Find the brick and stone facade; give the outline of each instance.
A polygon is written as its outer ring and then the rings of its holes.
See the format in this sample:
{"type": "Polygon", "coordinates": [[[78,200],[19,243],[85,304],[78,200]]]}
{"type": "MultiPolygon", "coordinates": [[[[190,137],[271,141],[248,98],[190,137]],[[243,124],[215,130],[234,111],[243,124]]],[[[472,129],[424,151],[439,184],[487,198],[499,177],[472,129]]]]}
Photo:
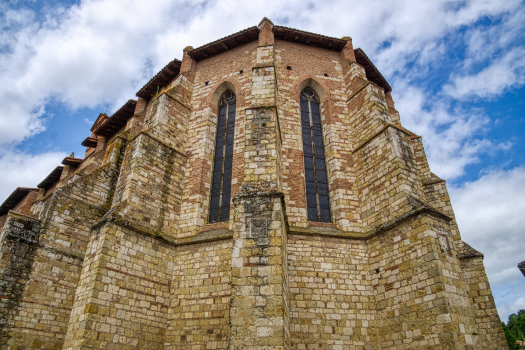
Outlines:
{"type": "Polygon", "coordinates": [[[195,49],[187,46],[181,59],[170,62],[137,93],[138,100],[130,100],[111,117],[101,113],[83,144],[87,148],[85,158],[68,157],[35,189],[18,190],[1,208],[0,265],[0,349],[156,349],[238,349],[261,350],[309,349],[473,349],[508,349],[483,264],[483,255],[461,240],[444,180],[430,171],[421,138],[403,127],[387,82],[362,50],[353,48],[350,36],[339,39],[279,26],[264,18],[260,24],[195,49]],[[306,87],[314,91],[319,100],[331,222],[308,221],[300,95],[306,87]],[[233,140],[229,139],[231,147],[231,195],[229,220],[209,222],[212,181],[220,97],[229,90],[236,98],[233,140]]]}

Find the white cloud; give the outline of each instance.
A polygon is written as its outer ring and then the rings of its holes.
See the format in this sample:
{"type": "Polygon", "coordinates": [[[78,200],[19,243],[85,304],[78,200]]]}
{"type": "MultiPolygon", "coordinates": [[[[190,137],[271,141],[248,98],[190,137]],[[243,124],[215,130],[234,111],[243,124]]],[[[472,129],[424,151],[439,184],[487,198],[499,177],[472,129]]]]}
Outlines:
{"type": "Polygon", "coordinates": [[[502,320],[505,320],[509,313],[516,312],[521,308],[525,308],[525,300],[522,295],[525,288],[525,280],[516,265],[525,259],[525,242],[524,238],[525,222],[525,186],[525,167],[518,167],[507,171],[501,169],[490,171],[482,175],[478,180],[460,185],[449,189],[457,220],[463,240],[478,250],[485,254],[484,265],[491,284],[502,320]]]}
{"type": "Polygon", "coordinates": [[[400,112],[403,125],[410,130],[423,137],[426,153],[432,170],[439,176],[449,180],[465,175],[466,166],[479,162],[479,156],[484,153],[493,153],[499,150],[508,149],[511,145],[509,141],[498,142],[482,137],[485,131],[490,125],[491,121],[483,112],[475,109],[465,110],[458,108],[452,109],[446,101],[422,90],[409,85],[402,81],[397,81],[396,85],[398,89],[393,92],[396,103],[396,107],[400,112]]]}
{"type": "Polygon", "coordinates": [[[0,159],[0,204],[18,187],[36,187],[55,167],[59,165],[64,157],[69,154],[61,152],[51,152],[40,154],[31,154],[10,150],[3,149],[0,159]]]}
{"type": "MultiPolygon", "coordinates": [[[[5,48],[0,54],[0,120],[6,127],[0,128],[0,144],[11,144],[16,143],[42,130],[44,126],[41,120],[47,104],[52,100],[66,104],[74,110],[83,107],[94,107],[101,104],[109,104],[115,109],[129,99],[154,72],[174,57],[160,62],[157,55],[159,38],[168,34],[175,26],[169,24],[182,22],[188,11],[182,10],[171,1],[158,2],[155,6],[142,1],[85,1],[64,11],[53,12],[41,25],[32,24],[22,27],[13,25],[7,28],[5,35],[0,36],[0,46],[5,48]],[[148,62],[153,62],[153,69],[146,69],[148,62]]],[[[24,16],[8,15],[19,23],[30,17],[24,9],[24,16]]],[[[168,51],[175,49],[180,55],[183,47],[181,42],[172,44],[168,51]]]]}
{"type": "Polygon", "coordinates": [[[451,96],[458,99],[463,99],[474,96],[481,97],[491,97],[500,95],[507,91],[509,88],[523,86],[525,83],[525,47],[519,47],[513,49],[505,54],[504,57],[492,63],[488,67],[475,74],[471,75],[451,76],[452,84],[445,86],[444,90],[451,96]]]}
{"type": "Polygon", "coordinates": [[[6,47],[0,54],[0,121],[7,121],[7,127],[0,129],[0,144],[17,143],[43,129],[41,119],[50,100],[61,102],[73,108],[110,104],[114,110],[128,99],[161,67],[175,57],[181,57],[183,47],[189,45],[198,46],[249,26],[256,25],[264,14],[278,23],[335,36],[352,35],[356,46],[364,46],[377,60],[377,64],[386,76],[405,69],[405,63],[415,60],[420,64],[435,60],[447,51],[441,42],[444,36],[471,24],[485,16],[493,17],[512,12],[521,5],[519,0],[510,0],[500,4],[490,1],[439,1],[423,2],[418,0],[374,1],[368,2],[338,1],[322,4],[293,0],[284,5],[279,1],[253,1],[248,5],[241,1],[205,2],[162,0],[156,1],[154,6],[145,1],[87,0],[68,8],[50,9],[39,23],[32,23],[33,13],[27,9],[15,11],[3,6],[4,31],[0,38],[0,47],[6,47]],[[391,42],[390,48],[380,48],[385,41],[391,42]]]}
{"type": "Polygon", "coordinates": [[[508,322],[508,317],[512,314],[516,314],[520,310],[525,310],[525,296],[521,296],[525,287],[525,283],[519,287],[521,287],[515,292],[508,295],[509,299],[508,303],[498,307],[498,312],[502,321],[506,323],[508,322]]]}

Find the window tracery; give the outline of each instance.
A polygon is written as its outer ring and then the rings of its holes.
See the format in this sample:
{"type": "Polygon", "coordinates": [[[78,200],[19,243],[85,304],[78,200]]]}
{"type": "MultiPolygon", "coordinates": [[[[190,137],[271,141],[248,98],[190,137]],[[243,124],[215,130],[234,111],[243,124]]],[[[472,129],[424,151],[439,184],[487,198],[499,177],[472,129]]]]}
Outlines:
{"type": "Polygon", "coordinates": [[[301,93],[300,97],[301,117],[301,121],[303,140],[303,148],[305,171],[305,178],[308,220],[312,221],[331,222],[331,216],[329,202],[329,194],[326,164],[320,112],[319,99],[313,89],[307,87],[301,93]]]}
{"type": "Polygon", "coordinates": [[[230,208],[232,169],[235,119],[236,97],[232,91],[226,91],[219,101],[219,109],[217,125],[217,134],[216,138],[211,191],[210,207],[209,222],[225,221],[229,220],[230,208]]]}

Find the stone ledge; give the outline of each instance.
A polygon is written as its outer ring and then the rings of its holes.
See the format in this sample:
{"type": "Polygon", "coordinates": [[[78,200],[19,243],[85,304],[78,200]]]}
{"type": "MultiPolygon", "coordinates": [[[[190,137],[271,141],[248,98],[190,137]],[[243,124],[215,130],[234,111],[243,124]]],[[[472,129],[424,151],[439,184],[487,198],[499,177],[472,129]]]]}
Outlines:
{"type": "Polygon", "coordinates": [[[409,136],[411,135],[405,130],[393,124],[388,123],[384,122],[385,124],[380,130],[371,136],[366,140],[363,142],[352,151],[352,155],[353,154],[359,150],[378,136],[383,132],[390,127],[391,127],[406,134],[409,136]]]}
{"type": "Polygon", "coordinates": [[[100,220],[91,227],[91,230],[98,228],[106,223],[111,223],[131,230],[138,233],[158,240],[175,247],[222,240],[233,239],[233,232],[223,228],[210,229],[212,230],[202,232],[192,237],[176,239],[164,235],[160,233],[123,219],[123,218],[116,214],[117,210],[124,206],[127,203],[125,202],[118,205],[108,213],[100,220]]]}
{"type": "MultiPolygon", "coordinates": [[[[262,63],[261,64],[257,64],[254,66],[252,66],[252,71],[253,69],[270,68],[274,68],[275,70],[275,66],[274,64],[262,63]]],[[[264,46],[262,47],[266,47],[268,46],[264,46]]],[[[271,46],[273,46],[272,44],[271,46]]]]}
{"type": "Polygon", "coordinates": [[[65,249],[61,249],[50,245],[44,244],[40,244],[39,246],[41,249],[49,251],[55,254],[59,254],[68,257],[72,259],[79,260],[83,261],[86,255],[77,253],[71,252],[66,251],[65,249]]]}
{"type": "Polygon", "coordinates": [[[465,242],[463,240],[463,249],[457,254],[457,258],[461,260],[464,259],[480,257],[483,259],[484,255],[480,252],[475,249],[465,242]]]}
{"type": "Polygon", "coordinates": [[[38,245],[41,225],[41,220],[13,211],[9,210],[3,227],[1,231],[0,241],[7,240],[14,241],[31,245],[38,245]]]}
{"type": "Polygon", "coordinates": [[[443,183],[447,181],[443,179],[434,179],[436,180],[423,181],[422,184],[423,186],[427,186],[439,183],[443,183]]]}
{"type": "Polygon", "coordinates": [[[229,239],[233,239],[233,231],[227,229],[221,228],[216,228],[211,230],[199,233],[192,237],[180,239],[176,240],[176,245],[179,246],[195,244],[200,243],[216,241],[229,239]]]}
{"type": "Polygon", "coordinates": [[[244,182],[241,186],[240,190],[233,198],[234,205],[238,200],[245,198],[264,197],[277,197],[284,198],[284,193],[278,190],[276,182],[265,182],[244,182]]]}
{"type": "Polygon", "coordinates": [[[162,94],[166,94],[169,97],[173,99],[173,100],[177,102],[181,105],[186,108],[190,111],[192,110],[192,108],[183,102],[179,99],[167,92],[162,92],[159,96],[159,98],[162,94]]]}
{"type": "Polygon", "coordinates": [[[248,106],[243,108],[246,112],[246,110],[255,109],[259,109],[266,108],[268,109],[273,108],[277,109],[278,108],[277,105],[273,105],[273,104],[271,105],[260,105],[248,106]]]}
{"type": "Polygon", "coordinates": [[[188,157],[186,154],[181,151],[176,149],[169,145],[161,141],[155,137],[149,134],[147,130],[146,131],[142,131],[140,132],[129,140],[129,143],[133,142],[136,139],[142,134],[148,137],[162,145],[168,148],[176,153],[186,158],[188,157]]]}
{"type": "Polygon", "coordinates": [[[440,218],[449,221],[454,219],[444,214],[416,199],[409,196],[409,200],[413,201],[418,207],[400,216],[365,233],[350,231],[344,231],[338,228],[325,227],[305,228],[289,228],[289,234],[296,235],[315,236],[333,238],[367,240],[383,232],[391,229],[408,219],[415,216],[426,213],[440,218]]]}
{"type": "Polygon", "coordinates": [[[368,81],[369,82],[367,82],[360,88],[347,99],[346,103],[347,103],[352,99],[364,89],[369,85],[372,84],[372,83],[368,81]]]}

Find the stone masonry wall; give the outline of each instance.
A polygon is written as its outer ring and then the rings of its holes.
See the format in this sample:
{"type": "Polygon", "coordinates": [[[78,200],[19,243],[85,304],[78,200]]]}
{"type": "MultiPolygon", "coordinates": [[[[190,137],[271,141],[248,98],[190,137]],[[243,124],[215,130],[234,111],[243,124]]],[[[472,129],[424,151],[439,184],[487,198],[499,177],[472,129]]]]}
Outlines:
{"type": "Polygon", "coordinates": [[[0,323],[1,327],[0,336],[0,349],[7,349],[8,346],[16,344],[16,330],[12,329],[16,327],[16,321],[25,315],[20,315],[20,305],[23,301],[24,289],[31,273],[31,269],[35,258],[35,252],[37,248],[38,236],[40,229],[40,222],[30,217],[10,211],[7,215],[6,221],[0,237],[0,323]]]}
{"type": "Polygon", "coordinates": [[[277,151],[279,139],[277,132],[277,116],[275,108],[258,108],[247,110],[245,154],[245,179],[240,191],[234,198],[235,203],[232,260],[232,293],[230,305],[230,340],[228,350],[247,348],[253,350],[290,349],[288,303],[288,287],[286,259],[286,230],[284,212],[278,178],[280,155],[277,151]]]}
{"type": "Polygon", "coordinates": [[[114,210],[118,211],[119,215],[125,216],[127,220],[154,232],[170,237],[174,237],[178,228],[178,222],[182,189],[181,188],[182,176],[186,159],[184,155],[147,134],[142,133],[130,142],[125,154],[121,172],[113,201],[114,210]]]}
{"type": "Polygon", "coordinates": [[[163,349],[167,322],[167,313],[170,297],[170,280],[173,264],[173,246],[148,235],[143,234],[114,223],[110,220],[99,224],[94,230],[83,266],[72,312],[67,335],[63,349],[97,349],[101,348],[122,350],[131,349],[163,349]]]}
{"type": "MultiPolygon", "coordinates": [[[[183,201],[181,207],[180,238],[194,235],[208,223],[209,192],[211,187],[213,160],[217,127],[218,100],[226,90],[233,90],[236,95],[236,109],[232,177],[232,193],[238,192],[244,177],[244,125],[245,121],[244,110],[248,103],[247,99],[251,94],[251,84],[252,80],[251,67],[255,65],[253,53],[256,49],[256,41],[230,50],[219,56],[198,62],[192,98],[192,111],[189,123],[189,129],[187,147],[188,165],[185,176],[183,201]]],[[[233,203],[230,212],[233,213],[233,203]]]]}
{"type": "Polygon", "coordinates": [[[492,349],[506,349],[506,340],[504,334],[499,326],[501,321],[497,313],[496,307],[488,279],[483,264],[483,258],[479,256],[475,257],[462,257],[460,261],[466,285],[466,290],[472,306],[477,330],[477,346],[481,348],[492,349]]]}
{"type": "Polygon", "coordinates": [[[321,113],[327,170],[329,183],[331,207],[334,224],[345,230],[354,230],[354,226],[359,224],[359,217],[357,205],[357,196],[350,190],[355,179],[353,172],[354,161],[351,156],[352,144],[349,133],[348,109],[345,102],[347,98],[342,72],[340,56],[338,52],[324,50],[284,41],[276,40],[275,47],[275,65],[278,90],[278,108],[280,127],[282,134],[282,171],[283,191],[287,205],[287,216],[291,226],[307,227],[313,223],[307,221],[303,155],[299,98],[302,89],[307,86],[314,88],[321,100],[321,113]]]}
{"type": "Polygon", "coordinates": [[[118,174],[124,143],[122,139],[116,139],[108,148],[104,164],[90,173],[77,174],[69,178],[50,194],[46,196],[33,206],[31,214],[41,220],[38,245],[34,253],[31,271],[26,282],[21,301],[18,307],[18,316],[14,319],[10,344],[29,347],[43,347],[47,349],[61,348],[65,337],[73,302],[91,226],[98,221],[109,207],[118,174]]]}
{"type": "Polygon", "coordinates": [[[374,296],[366,242],[359,240],[355,240],[325,237],[306,236],[291,234],[288,243],[288,267],[290,283],[290,319],[291,345],[292,349],[328,349],[333,350],[370,348],[371,342],[376,340],[377,334],[373,326],[376,322],[374,296]]]}
{"type": "Polygon", "coordinates": [[[369,240],[370,269],[374,272],[372,283],[376,300],[378,339],[380,348],[391,348],[403,346],[407,348],[443,349],[474,349],[477,344],[476,334],[477,330],[467,297],[455,246],[446,233],[450,220],[425,213],[414,216],[369,240]]]}
{"type": "Polygon", "coordinates": [[[229,239],[220,241],[195,244],[177,247],[174,254],[173,275],[171,282],[169,316],[165,347],[166,350],[189,349],[201,350],[208,349],[227,349],[229,334],[229,311],[231,292],[231,257],[232,241],[229,239]]]}

